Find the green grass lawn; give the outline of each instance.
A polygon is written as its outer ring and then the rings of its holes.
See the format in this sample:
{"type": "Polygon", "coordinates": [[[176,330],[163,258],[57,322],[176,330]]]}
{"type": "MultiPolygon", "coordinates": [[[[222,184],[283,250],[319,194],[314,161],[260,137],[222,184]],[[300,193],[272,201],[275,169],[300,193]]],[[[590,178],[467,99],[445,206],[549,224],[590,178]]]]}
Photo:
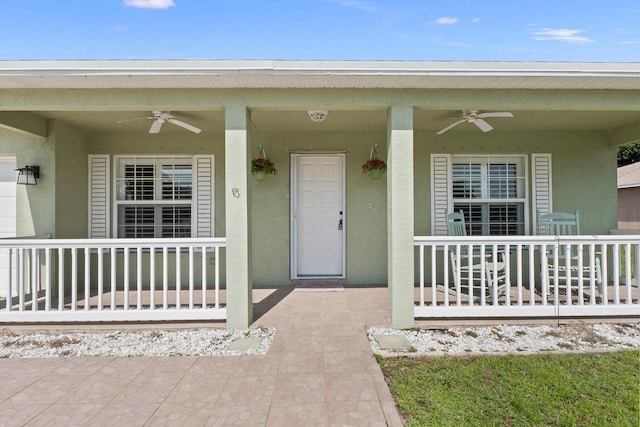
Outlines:
{"type": "Polygon", "coordinates": [[[602,354],[581,354],[561,355],[450,357],[409,358],[405,357],[378,359],[397,405],[406,418],[405,426],[640,426],[640,351],[622,351],[602,354]]]}

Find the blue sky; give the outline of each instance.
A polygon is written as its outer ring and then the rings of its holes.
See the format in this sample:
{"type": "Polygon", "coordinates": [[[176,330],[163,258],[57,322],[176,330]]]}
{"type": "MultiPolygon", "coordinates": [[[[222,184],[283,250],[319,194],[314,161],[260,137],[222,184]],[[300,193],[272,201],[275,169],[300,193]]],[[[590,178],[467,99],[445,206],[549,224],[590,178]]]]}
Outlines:
{"type": "Polygon", "coordinates": [[[312,59],[323,60],[402,60],[640,62],[640,0],[483,0],[184,0],[1,0],[0,60],[37,59],[312,59]]]}

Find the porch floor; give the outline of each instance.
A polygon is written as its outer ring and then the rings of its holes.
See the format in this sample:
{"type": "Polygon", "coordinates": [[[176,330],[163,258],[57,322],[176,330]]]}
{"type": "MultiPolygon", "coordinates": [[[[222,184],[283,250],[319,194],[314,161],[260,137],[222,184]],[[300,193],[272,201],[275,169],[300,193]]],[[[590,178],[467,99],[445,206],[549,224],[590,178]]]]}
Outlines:
{"type": "MultiPolygon", "coordinates": [[[[253,289],[255,326],[276,327],[276,334],[268,354],[264,356],[180,357],[155,358],[151,357],[118,358],[112,357],[33,359],[0,359],[0,374],[4,380],[0,395],[0,424],[23,425],[259,425],[273,426],[290,425],[318,425],[401,426],[402,423],[366,336],[365,326],[389,326],[387,287],[346,287],[343,292],[298,292],[291,287],[253,289]]],[[[134,328],[165,328],[165,324],[139,325],[103,324],[96,327],[113,329],[134,328]]],[[[175,324],[169,327],[225,327],[224,322],[175,324]]],[[[10,330],[43,329],[43,325],[12,326],[10,330]]],[[[78,324],[65,327],[78,330],[78,324]]]]}

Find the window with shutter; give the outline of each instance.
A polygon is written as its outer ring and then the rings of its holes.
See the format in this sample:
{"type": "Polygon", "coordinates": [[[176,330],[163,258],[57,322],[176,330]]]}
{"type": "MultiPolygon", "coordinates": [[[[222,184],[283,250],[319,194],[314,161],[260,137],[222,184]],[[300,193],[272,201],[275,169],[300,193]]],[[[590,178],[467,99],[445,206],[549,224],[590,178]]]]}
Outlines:
{"type": "MultiPolygon", "coordinates": [[[[114,167],[113,229],[115,237],[126,238],[158,238],[213,237],[213,169],[214,163],[213,156],[207,155],[198,156],[115,156],[114,167]]],[[[90,237],[96,237],[96,233],[91,234],[92,224],[100,224],[101,214],[99,208],[104,205],[104,210],[108,213],[109,165],[109,156],[90,156],[90,193],[95,195],[90,201],[90,237]],[[104,195],[98,191],[104,185],[104,195]],[[98,195],[102,195],[100,202],[96,201],[98,195]]]]}
{"type": "Polygon", "coordinates": [[[517,155],[463,156],[443,154],[435,154],[431,156],[432,179],[432,229],[434,235],[446,235],[446,226],[445,217],[447,212],[463,212],[468,235],[522,235],[527,233],[529,213],[538,209],[551,209],[551,154],[533,154],[531,183],[532,195],[531,200],[527,192],[529,181],[527,166],[527,155],[517,155]]]}

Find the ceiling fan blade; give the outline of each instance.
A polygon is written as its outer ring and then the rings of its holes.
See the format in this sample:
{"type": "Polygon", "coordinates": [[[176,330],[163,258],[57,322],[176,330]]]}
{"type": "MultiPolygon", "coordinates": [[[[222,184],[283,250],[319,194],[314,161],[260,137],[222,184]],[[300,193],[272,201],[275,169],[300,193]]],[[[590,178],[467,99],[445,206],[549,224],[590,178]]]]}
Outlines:
{"type": "Polygon", "coordinates": [[[187,123],[181,121],[174,118],[169,118],[166,120],[175,125],[182,127],[195,133],[200,133],[201,129],[187,123]]]}
{"type": "Polygon", "coordinates": [[[489,112],[485,113],[481,113],[477,115],[477,117],[483,119],[481,118],[500,117],[513,117],[513,114],[510,112],[489,112]]]}
{"type": "Polygon", "coordinates": [[[438,135],[446,132],[457,125],[466,121],[466,119],[462,119],[462,120],[457,121],[441,130],[437,132],[438,135]]]}
{"type": "Polygon", "coordinates": [[[164,120],[160,119],[158,119],[153,122],[149,131],[149,133],[156,134],[154,133],[159,133],[163,123],[164,123],[164,120]]]}
{"type": "Polygon", "coordinates": [[[483,132],[487,132],[492,130],[494,128],[485,121],[480,118],[476,118],[473,122],[474,124],[480,128],[483,132]]]}
{"type": "Polygon", "coordinates": [[[154,117],[138,117],[136,118],[126,119],[117,121],[117,123],[123,123],[133,121],[150,119],[154,119],[154,117]]]}

